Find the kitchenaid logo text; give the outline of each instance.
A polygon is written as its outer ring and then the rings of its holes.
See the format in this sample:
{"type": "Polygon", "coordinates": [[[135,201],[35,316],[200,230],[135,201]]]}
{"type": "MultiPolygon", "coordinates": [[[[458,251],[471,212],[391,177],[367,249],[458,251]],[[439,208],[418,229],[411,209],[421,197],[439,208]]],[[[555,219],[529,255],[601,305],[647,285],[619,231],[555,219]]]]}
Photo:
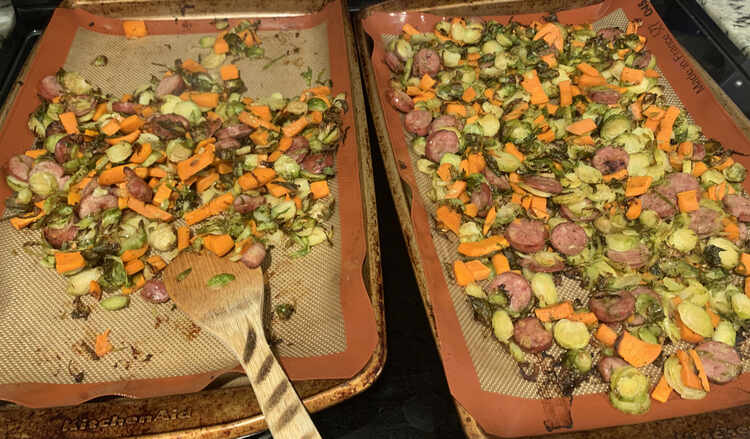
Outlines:
{"type": "Polygon", "coordinates": [[[63,424],[62,429],[63,432],[92,430],[97,430],[112,427],[119,427],[138,424],[148,424],[173,420],[190,418],[192,414],[192,408],[187,408],[180,410],[176,409],[168,410],[164,409],[152,414],[141,414],[122,417],[115,415],[107,418],[93,419],[81,418],[73,420],[66,419],[63,424]]]}
{"type": "MultiPolygon", "coordinates": [[[[657,20],[648,20],[653,22],[645,26],[648,32],[650,38],[661,38],[664,42],[670,54],[671,61],[677,64],[691,84],[691,88],[696,96],[706,89],[698,73],[691,66],[687,58],[682,54],[678,44],[671,35],[663,24],[657,20]]],[[[652,15],[653,11],[648,1],[641,1],[638,5],[643,13],[644,18],[652,15]]],[[[657,64],[660,61],[657,57],[657,64]]],[[[647,23],[647,19],[643,22],[647,23]]]]}

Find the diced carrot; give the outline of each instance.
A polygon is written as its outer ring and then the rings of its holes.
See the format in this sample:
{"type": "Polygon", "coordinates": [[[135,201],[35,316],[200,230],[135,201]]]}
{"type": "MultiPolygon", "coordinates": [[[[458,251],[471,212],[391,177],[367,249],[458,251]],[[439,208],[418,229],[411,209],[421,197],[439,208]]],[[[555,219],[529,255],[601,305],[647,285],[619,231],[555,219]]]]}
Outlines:
{"type": "Polygon", "coordinates": [[[107,121],[101,128],[101,132],[107,136],[111,136],[118,132],[120,129],[120,125],[118,121],[116,119],[112,118],[107,121]]]}
{"type": "Polygon", "coordinates": [[[691,212],[699,209],[698,201],[697,190],[690,190],[677,193],[678,205],[681,212],[691,212]]]}
{"type": "Polygon", "coordinates": [[[132,275],[139,272],[144,269],[144,262],[139,259],[135,259],[125,264],[125,270],[128,275],[132,275]]]}
{"type": "Polygon", "coordinates": [[[690,349],[688,352],[690,357],[692,360],[695,367],[698,372],[698,376],[700,379],[701,385],[706,392],[710,392],[710,386],[706,372],[700,357],[694,349],[690,349]]]}
{"type": "Polygon", "coordinates": [[[144,37],[148,35],[147,27],[144,21],[140,20],[125,20],[122,24],[125,35],[127,39],[135,39],[144,37]]]}
{"type": "Polygon", "coordinates": [[[638,69],[633,69],[628,67],[624,67],[622,71],[620,79],[624,82],[632,84],[640,84],[642,80],[643,80],[645,76],[645,71],[638,69]]]}
{"type": "Polygon", "coordinates": [[[214,152],[210,150],[197,154],[196,154],[189,158],[178,163],[177,168],[178,176],[184,181],[212,164],[214,160],[214,152]]]}
{"type": "Polygon", "coordinates": [[[144,245],[143,247],[136,249],[132,249],[124,251],[121,256],[121,260],[126,263],[137,259],[144,255],[148,250],[148,245],[144,245]]]}
{"type": "Polygon", "coordinates": [[[606,85],[606,80],[601,76],[592,76],[584,74],[578,77],[578,85],[583,88],[587,88],[606,85]]]}
{"type": "Polygon", "coordinates": [[[489,210],[485,218],[485,220],[483,226],[483,235],[487,235],[493,225],[496,218],[496,210],[494,206],[492,206],[489,210]]]}
{"type": "Polygon", "coordinates": [[[157,255],[154,255],[147,258],[146,262],[157,272],[163,270],[167,265],[167,264],[161,256],[157,255]]]}
{"type": "Polygon", "coordinates": [[[652,390],[651,397],[660,402],[665,403],[669,398],[671,394],[672,389],[667,382],[665,377],[666,376],[662,375],[653,391],[652,390]]]}
{"type": "Polygon", "coordinates": [[[79,134],[78,122],[75,113],[69,111],[58,115],[59,119],[65,130],[69,134],[79,134]]]}
{"type": "Polygon", "coordinates": [[[573,321],[580,321],[584,323],[588,326],[591,326],[599,322],[596,316],[593,312],[575,312],[566,318],[573,321]]]}
{"type": "Polygon", "coordinates": [[[447,229],[453,231],[457,235],[459,234],[459,230],[461,223],[461,219],[460,214],[446,205],[442,205],[436,209],[436,215],[437,219],[442,226],[447,229]]]}
{"type": "Polygon", "coordinates": [[[684,385],[691,388],[702,390],[702,386],[699,378],[694,371],[692,363],[687,353],[682,350],[678,350],[676,353],[681,366],[681,380],[684,385]]]}
{"type": "Polygon", "coordinates": [[[115,145],[122,142],[133,143],[137,140],[141,133],[140,129],[123,136],[112,138],[105,139],[106,143],[111,145],[115,145]]]}
{"type": "Polygon", "coordinates": [[[458,252],[464,256],[476,258],[482,257],[496,252],[508,247],[508,241],[503,237],[498,235],[494,235],[479,241],[459,243],[458,252]]]}
{"type": "Polygon", "coordinates": [[[680,112],[679,108],[673,106],[669,106],[660,122],[658,131],[656,135],[657,145],[669,144],[672,134],[673,125],[680,112]]]}
{"type": "Polygon", "coordinates": [[[558,83],[560,98],[560,106],[568,106],[572,104],[572,99],[571,84],[570,80],[565,80],[558,83]]]}
{"type": "Polygon", "coordinates": [[[282,131],[284,135],[289,137],[293,137],[298,134],[307,126],[309,122],[307,118],[303,116],[293,121],[286,124],[282,127],[282,131]]]}
{"type": "Polygon", "coordinates": [[[172,215],[156,206],[150,204],[146,204],[139,200],[134,198],[130,197],[127,202],[127,207],[139,214],[144,216],[150,219],[159,219],[165,221],[170,221],[173,219],[172,215]]]}
{"type": "Polygon", "coordinates": [[[648,191],[654,177],[648,176],[632,176],[627,179],[625,194],[628,197],[633,197],[644,194],[648,191]]]}
{"type": "Polygon", "coordinates": [[[193,73],[203,73],[207,72],[206,68],[194,60],[189,58],[182,61],[182,67],[183,69],[193,73]]]}
{"type": "Polygon", "coordinates": [[[517,148],[513,143],[507,142],[504,147],[504,152],[511,154],[517,158],[519,159],[519,161],[523,162],[525,158],[525,155],[520,151],[517,148]]]}
{"type": "Polygon", "coordinates": [[[42,211],[36,215],[29,216],[25,217],[14,217],[9,220],[11,224],[16,230],[20,230],[24,228],[33,223],[45,215],[45,211],[42,211]]]}
{"type": "Polygon", "coordinates": [[[224,54],[228,52],[229,51],[229,47],[227,42],[226,42],[222,36],[218,36],[220,37],[217,37],[214,43],[213,49],[214,53],[219,54],[224,54]]]}
{"type": "Polygon", "coordinates": [[[462,96],[462,100],[466,102],[471,102],[475,99],[476,99],[477,94],[473,87],[469,87],[463,92],[462,96]]]}
{"type": "Polygon", "coordinates": [[[549,99],[542,86],[537,74],[536,70],[530,70],[524,74],[524,79],[521,83],[525,90],[531,94],[531,103],[534,105],[539,105],[547,103],[549,99]]]}
{"type": "Polygon", "coordinates": [[[572,305],[569,301],[567,301],[541,308],[535,308],[535,314],[538,319],[543,322],[548,322],[568,318],[574,311],[572,305]]]}
{"type": "Polygon", "coordinates": [[[177,229],[178,243],[178,249],[183,250],[189,246],[190,238],[190,230],[188,226],[182,226],[177,229]]]}
{"type": "Polygon", "coordinates": [[[310,183],[310,190],[312,195],[315,200],[328,196],[330,194],[330,190],[328,185],[327,180],[323,180],[310,183]]]}
{"type": "Polygon", "coordinates": [[[567,126],[566,131],[576,135],[583,135],[588,133],[596,129],[596,123],[592,119],[588,118],[584,118],[567,126]]]}
{"type": "Polygon", "coordinates": [[[92,118],[93,121],[98,121],[107,111],[107,105],[106,103],[102,103],[97,105],[95,112],[92,118]]]}
{"type": "Polygon", "coordinates": [[[474,281],[471,271],[467,268],[465,263],[459,260],[456,260],[453,265],[454,270],[454,274],[457,284],[461,286],[466,286],[474,281]]]}
{"type": "Polygon", "coordinates": [[[45,149],[36,149],[32,150],[28,150],[24,152],[24,155],[35,159],[47,154],[48,151],[45,149]]]}
{"type": "Polygon", "coordinates": [[[449,186],[448,190],[446,193],[445,198],[449,199],[454,198],[458,198],[461,193],[465,190],[466,186],[466,182],[462,180],[457,180],[449,186]]]}
{"type": "MultiPolygon", "coordinates": [[[[272,116],[271,111],[269,106],[265,105],[251,105],[249,108],[250,112],[255,115],[259,118],[264,121],[270,122],[272,120],[272,116]]],[[[291,137],[293,136],[288,136],[291,137]]]]}
{"type": "Polygon", "coordinates": [[[237,67],[233,64],[227,64],[220,67],[220,75],[222,80],[227,81],[237,79],[239,78],[239,71],[237,67]]]}
{"type": "Polygon", "coordinates": [[[422,90],[427,90],[432,89],[435,84],[436,84],[436,80],[431,77],[430,75],[426,74],[424,74],[420,80],[419,87],[422,90]]]}
{"type": "Polygon", "coordinates": [[[472,276],[475,281],[480,281],[489,278],[491,271],[488,267],[478,260],[472,260],[465,262],[466,268],[471,272],[472,276]]]}
{"type": "Polygon", "coordinates": [[[696,177],[700,177],[702,175],[708,170],[708,166],[703,162],[694,162],[693,164],[692,175],[696,177]]]}
{"type": "Polygon", "coordinates": [[[597,329],[594,335],[596,339],[606,346],[610,347],[614,346],[617,339],[617,333],[613,330],[606,324],[600,324],[597,329]]]}
{"type": "Polygon", "coordinates": [[[618,354],[626,361],[634,367],[641,367],[651,363],[658,357],[663,347],[659,344],[647,343],[625,331],[617,347],[618,354]]]}
{"type": "Polygon", "coordinates": [[[77,270],[86,266],[85,260],[80,252],[59,252],[55,254],[55,263],[56,271],[61,274],[77,270]]]}
{"type": "Polygon", "coordinates": [[[108,169],[104,170],[99,176],[98,181],[99,184],[105,186],[117,184],[126,181],[126,176],[124,171],[125,165],[121,165],[108,169]]]}
{"type": "Polygon", "coordinates": [[[219,94],[211,92],[203,92],[199,93],[192,93],[189,98],[196,104],[201,107],[210,108],[214,108],[218,105],[219,101],[219,94]]]}
{"type": "Polygon", "coordinates": [[[234,245],[234,242],[231,237],[231,236],[227,234],[221,235],[208,235],[203,237],[203,243],[204,247],[218,256],[223,256],[233,249],[234,245]]]}
{"type": "Polygon", "coordinates": [[[626,219],[633,220],[638,219],[642,211],[642,203],[639,197],[631,201],[626,212],[626,219]]]}
{"type": "Polygon", "coordinates": [[[496,274],[499,274],[510,271],[509,261],[506,256],[498,252],[492,256],[491,261],[496,274]]]}
{"type": "Polygon", "coordinates": [[[462,104],[446,104],[445,111],[446,114],[458,115],[459,116],[466,117],[467,115],[467,111],[466,107],[462,104]]]}

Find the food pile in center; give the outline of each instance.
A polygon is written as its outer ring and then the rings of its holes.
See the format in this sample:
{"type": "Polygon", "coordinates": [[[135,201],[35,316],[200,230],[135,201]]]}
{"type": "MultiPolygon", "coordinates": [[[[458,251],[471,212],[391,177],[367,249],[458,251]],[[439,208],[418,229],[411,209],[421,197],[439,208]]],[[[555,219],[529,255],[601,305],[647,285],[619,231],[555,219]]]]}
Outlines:
{"type": "Polygon", "coordinates": [[[742,187],[747,170],[732,159],[732,150],[705,138],[683,110],[667,102],[654,59],[633,21],[624,29],[608,28],[595,31],[588,25],[564,25],[554,21],[503,24],[474,18],[455,18],[438,22],[433,29],[421,31],[406,23],[400,36],[389,42],[383,61],[393,74],[384,98],[403,115],[418,170],[431,178],[427,197],[433,202],[435,223],[440,232],[458,243],[450,271],[456,283],[464,288],[477,320],[487,326],[520,364],[528,361],[527,354],[541,353],[556,345],[565,351],[560,358],[576,374],[589,375],[597,352],[599,379],[610,383],[610,399],[615,408],[635,415],[648,411],[652,399],[665,403],[674,389],[682,398],[704,399],[712,383],[733,381],[743,369],[735,343],[750,321],[750,259],[746,221],[750,221],[750,200],[742,187]],[[572,301],[558,297],[561,275],[578,280],[590,296],[572,301]],[[653,363],[664,373],[653,390],[643,368],[653,363]],[[664,345],[682,342],[680,350],[666,356],[664,345]]]}

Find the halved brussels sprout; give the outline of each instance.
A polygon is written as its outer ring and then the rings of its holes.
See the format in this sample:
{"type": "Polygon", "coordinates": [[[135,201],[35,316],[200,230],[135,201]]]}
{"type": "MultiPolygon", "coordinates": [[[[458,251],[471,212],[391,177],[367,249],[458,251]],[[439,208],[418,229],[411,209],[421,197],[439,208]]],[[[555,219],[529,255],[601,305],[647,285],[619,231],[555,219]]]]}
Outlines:
{"type": "Polygon", "coordinates": [[[299,164],[292,158],[286,154],[282,154],[274,163],[274,171],[283,178],[288,181],[292,180],[298,176],[301,168],[299,164]]]}
{"type": "Polygon", "coordinates": [[[610,400],[614,407],[626,413],[633,414],[641,414],[647,412],[650,407],[649,386],[649,382],[647,377],[635,368],[631,366],[625,366],[617,369],[613,372],[610,381],[610,400]]]}
{"type": "Polygon", "coordinates": [[[682,367],[676,355],[672,355],[664,362],[664,376],[668,384],[684,399],[702,399],[706,397],[707,393],[701,389],[696,389],[685,385],[682,380],[681,375],[682,367]]]}
{"type": "Polygon", "coordinates": [[[733,324],[726,320],[721,320],[715,329],[712,340],[724,343],[730,346],[734,347],[736,340],[736,330],[733,324]]]}
{"type": "Polygon", "coordinates": [[[553,331],[554,338],[560,346],[566,349],[581,349],[588,345],[591,336],[584,322],[577,321],[573,321],[566,319],[561,319],[555,323],[553,331]]]}
{"type": "Polygon", "coordinates": [[[611,140],[626,132],[630,131],[632,125],[630,120],[627,116],[621,115],[617,115],[609,118],[602,124],[600,131],[601,137],[607,140],[611,140]]]}
{"type": "Polygon", "coordinates": [[[58,190],[58,183],[57,179],[53,174],[46,172],[33,172],[29,178],[29,187],[32,192],[45,198],[49,196],[58,190]]]}
{"type": "Polygon", "coordinates": [[[473,297],[480,299],[488,299],[485,293],[481,287],[475,283],[469,283],[465,288],[465,292],[468,296],[473,297]]]}
{"type": "Polygon", "coordinates": [[[602,175],[600,171],[593,167],[582,162],[577,165],[575,170],[575,174],[578,179],[585,183],[590,184],[595,184],[600,182],[602,178],[602,175]]]}
{"type": "Polygon", "coordinates": [[[556,304],[559,300],[554,278],[551,274],[539,272],[533,275],[530,282],[532,290],[539,302],[539,306],[544,307],[556,304]]]}
{"type": "MultiPolygon", "coordinates": [[[[186,144],[185,139],[177,138],[178,139],[173,139],[168,142],[166,148],[166,152],[168,160],[176,163],[181,161],[186,160],[192,156],[193,152],[186,144]]],[[[247,156],[246,159],[247,162],[247,156]]]]}
{"type": "Polygon", "coordinates": [[[747,320],[750,319],[750,298],[744,294],[734,294],[731,298],[732,309],[737,317],[743,320],[747,320]]]}
{"type": "Polygon", "coordinates": [[[723,174],[727,181],[735,183],[740,183],[746,179],[747,169],[741,164],[736,162],[723,170],[723,174]]]}
{"type": "Polygon", "coordinates": [[[132,155],[133,148],[131,144],[127,142],[120,142],[108,148],[105,153],[110,162],[116,164],[124,162],[132,155]]]}
{"type": "Polygon", "coordinates": [[[686,228],[681,228],[676,230],[669,236],[667,241],[670,246],[681,252],[689,252],[694,249],[698,241],[698,236],[692,229],[686,228]]]}
{"type": "Polygon", "coordinates": [[[479,225],[472,221],[467,221],[462,224],[459,229],[459,236],[460,242],[475,242],[481,240],[483,236],[482,231],[479,225]]]}
{"type": "Polygon", "coordinates": [[[151,247],[158,251],[168,251],[174,248],[177,241],[177,236],[171,224],[151,222],[146,228],[148,238],[148,242],[151,247]]]}
{"type": "Polygon", "coordinates": [[[704,250],[704,256],[709,264],[723,267],[727,269],[733,269],[739,262],[739,252],[736,246],[730,241],[724,238],[714,237],[709,240],[704,250]]]}
{"type": "Polygon", "coordinates": [[[709,315],[706,310],[692,303],[683,301],[677,307],[677,312],[679,313],[680,319],[686,326],[694,332],[704,337],[710,337],[713,335],[714,329],[709,315]]]}
{"type": "Polygon", "coordinates": [[[592,358],[590,354],[584,350],[577,350],[569,350],[566,355],[566,364],[570,367],[576,370],[581,373],[587,373],[591,369],[592,365],[592,358]]]}
{"type": "Polygon", "coordinates": [[[494,335],[500,342],[508,342],[513,334],[513,324],[509,315],[506,311],[498,309],[494,311],[491,321],[494,335]]]}
{"type": "Polygon", "coordinates": [[[89,293],[90,287],[92,281],[98,281],[100,276],[102,275],[102,269],[98,267],[96,268],[91,268],[83,270],[72,276],[68,277],[68,283],[66,291],[69,294],[75,296],[81,296],[89,293]]]}

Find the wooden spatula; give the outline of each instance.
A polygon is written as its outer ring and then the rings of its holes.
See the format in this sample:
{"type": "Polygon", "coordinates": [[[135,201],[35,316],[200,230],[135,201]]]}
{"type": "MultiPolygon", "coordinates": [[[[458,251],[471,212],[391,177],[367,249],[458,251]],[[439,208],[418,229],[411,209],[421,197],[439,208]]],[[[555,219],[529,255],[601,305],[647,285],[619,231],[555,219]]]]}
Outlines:
{"type": "Polygon", "coordinates": [[[260,268],[250,269],[240,263],[235,263],[207,252],[200,253],[184,252],[168,265],[163,275],[167,291],[178,307],[197,324],[218,338],[233,351],[241,363],[250,381],[270,431],[276,439],[321,438],[309,415],[282,368],[277,361],[266,340],[263,327],[264,293],[263,275],[260,268]],[[225,279],[235,277],[222,286],[210,287],[208,283],[218,275],[225,279]],[[188,269],[192,270],[183,279],[178,281],[178,277],[188,269]]]}

